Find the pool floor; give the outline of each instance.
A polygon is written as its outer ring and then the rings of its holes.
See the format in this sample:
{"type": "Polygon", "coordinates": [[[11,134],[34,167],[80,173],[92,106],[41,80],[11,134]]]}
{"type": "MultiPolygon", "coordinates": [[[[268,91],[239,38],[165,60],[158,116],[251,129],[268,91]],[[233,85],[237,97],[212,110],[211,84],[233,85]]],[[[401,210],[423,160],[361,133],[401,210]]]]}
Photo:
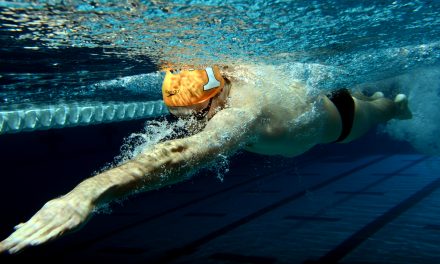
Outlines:
{"type": "Polygon", "coordinates": [[[440,240],[440,207],[437,202],[440,198],[439,158],[415,155],[378,155],[355,158],[338,156],[325,159],[312,160],[294,165],[271,166],[254,171],[245,166],[230,172],[222,183],[213,177],[198,177],[188,182],[163,190],[139,195],[125,202],[123,206],[114,206],[111,214],[99,214],[80,232],[51,245],[30,250],[22,255],[41,257],[56,255],[66,261],[80,261],[89,260],[160,263],[367,263],[432,263],[440,258],[440,252],[437,247],[440,240]]]}
{"type": "MultiPolygon", "coordinates": [[[[186,182],[159,190],[136,195],[119,204],[112,204],[110,214],[102,213],[96,215],[82,230],[47,245],[32,248],[16,256],[0,255],[0,263],[13,263],[23,260],[51,260],[60,263],[86,263],[99,261],[103,263],[273,263],[437,263],[440,259],[440,251],[437,246],[440,242],[440,157],[410,153],[401,153],[337,151],[339,147],[319,148],[306,155],[292,159],[271,157],[242,153],[231,161],[230,171],[224,175],[223,182],[216,178],[216,172],[204,171],[186,182]]],[[[26,204],[22,201],[13,205],[17,212],[26,211],[26,216],[35,210],[35,205],[28,205],[28,210],[19,206],[26,204]]],[[[70,163],[80,163],[72,157],[90,160],[88,156],[72,154],[60,166],[70,163]]],[[[71,187],[71,182],[68,187],[51,186],[46,189],[57,190],[49,195],[71,187]]],[[[37,193],[46,193],[40,190],[26,194],[45,201],[46,197],[37,198],[37,193]]],[[[25,195],[12,191],[7,195],[17,197],[25,195]]],[[[67,184],[68,176],[57,184],[67,184]]],[[[96,159],[89,162],[96,166],[96,159]]],[[[87,153],[79,148],[78,153],[87,153]]],[[[54,179],[46,179],[54,184],[54,179]]],[[[70,179],[76,183],[80,179],[70,179]]]]}

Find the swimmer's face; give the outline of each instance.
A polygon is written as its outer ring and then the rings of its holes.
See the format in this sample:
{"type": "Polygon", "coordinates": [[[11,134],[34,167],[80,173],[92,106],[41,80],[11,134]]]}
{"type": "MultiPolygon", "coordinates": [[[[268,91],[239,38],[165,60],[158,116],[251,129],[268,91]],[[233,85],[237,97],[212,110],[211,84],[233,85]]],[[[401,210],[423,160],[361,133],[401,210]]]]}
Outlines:
{"type": "Polygon", "coordinates": [[[210,102],[210,100],[207,100],[207,101],[197,104],[191,106],[177,107],[168,106],[168,108],[171,114],[178,117],[183,118],[198,117],[196,116],[202,117],[206,115],[209,110],[210,102]]]}

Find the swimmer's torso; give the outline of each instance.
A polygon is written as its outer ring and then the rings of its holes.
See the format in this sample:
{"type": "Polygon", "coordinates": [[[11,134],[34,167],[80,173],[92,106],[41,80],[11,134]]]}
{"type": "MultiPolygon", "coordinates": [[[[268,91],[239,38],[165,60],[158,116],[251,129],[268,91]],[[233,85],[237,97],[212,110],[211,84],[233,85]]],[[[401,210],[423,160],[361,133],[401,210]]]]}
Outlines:
{"type": "Polygon", "coordinates": [[[245,148],[248,151],[268,155],[296,156],[308,150],[318,142],[323,143],[329,141],[329,131],[326,131],[328,126],[328,117],[325,111],[320,111],[319,107],[323,107],[322,99],[317,100],[308,96],[305,86],[299,83],[285,75],[282,75],[273,68],[266,67],[263,69],[259,68],[250,74],[245,75],[252,78],[232,81],[229,103],[229,107],[247,107],[253,112],[258,113],[255,130],[256,136],[252,141],[247,144],[245,148]]]}

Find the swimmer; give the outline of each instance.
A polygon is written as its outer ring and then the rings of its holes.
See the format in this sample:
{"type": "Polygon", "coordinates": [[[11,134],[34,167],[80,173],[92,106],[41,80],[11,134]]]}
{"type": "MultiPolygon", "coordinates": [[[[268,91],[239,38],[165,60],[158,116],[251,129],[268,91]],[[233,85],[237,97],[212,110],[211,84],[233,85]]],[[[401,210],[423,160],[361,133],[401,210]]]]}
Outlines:
{"type": "Polygon", "coordinates": [[[360,137],[377,124],[393,119],[408,119],[412,117],[406,95],[400,94],[392,100],[386,98],[380,91],[369,97],[359,93],[351,95],[348,89],[342,89],[326,94],[309,94],[305,86],[291,78],[285,73],[272,66],[254,66],[226,67],[212,66],[201,69],[188,69],[176,71],[167,70],[162,89],[164,102],[168,107],[171,114],[184,118],[194,116],[202,128],[193,134],[184,138],[170,140],[159,143],[123,164],[83,181],[67,194],[49,201],[28,221],[17,225],[14,232],[0,244],[0,252],[16,253],[28,247],[45,243],[80,228],[91,218],[94,208],[137,191],[146,191],[162,187],[188,179],[188,172],[204,166],[221,155],[230,155],[240,149],[262,154],[293,157],[302,154],[317,144],[332,143],[348,143],[360,137]]]}

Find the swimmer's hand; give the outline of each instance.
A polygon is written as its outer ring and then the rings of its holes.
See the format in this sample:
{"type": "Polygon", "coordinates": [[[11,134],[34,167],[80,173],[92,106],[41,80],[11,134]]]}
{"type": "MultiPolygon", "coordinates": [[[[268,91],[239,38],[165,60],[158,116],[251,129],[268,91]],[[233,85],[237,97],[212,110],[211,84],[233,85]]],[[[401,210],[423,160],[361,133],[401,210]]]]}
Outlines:
{"type": "Polygon", "coordinates": [[[7,251],[11,254],[17,253],[27,247],[32,246],[39,245],[55,239],[66,233],[79,229],[90,217],[93,207],[92,203],[70,194],[48,201],[28,222],[19,224],[15,228],[16,230],[6,239],[0,243],[0,254],[7,251]]]}

